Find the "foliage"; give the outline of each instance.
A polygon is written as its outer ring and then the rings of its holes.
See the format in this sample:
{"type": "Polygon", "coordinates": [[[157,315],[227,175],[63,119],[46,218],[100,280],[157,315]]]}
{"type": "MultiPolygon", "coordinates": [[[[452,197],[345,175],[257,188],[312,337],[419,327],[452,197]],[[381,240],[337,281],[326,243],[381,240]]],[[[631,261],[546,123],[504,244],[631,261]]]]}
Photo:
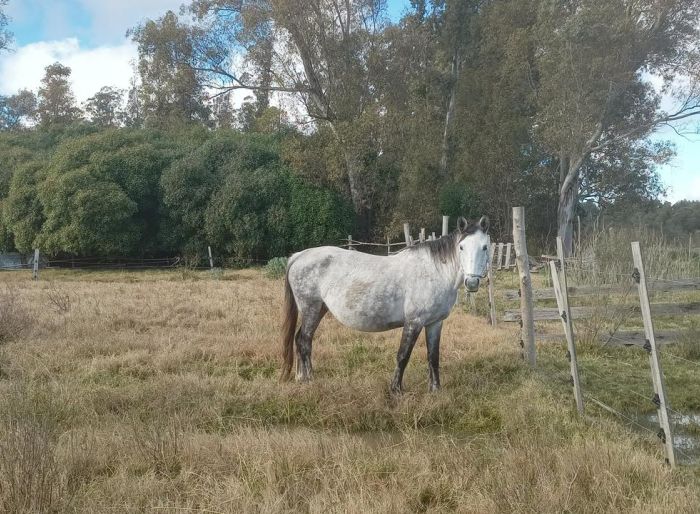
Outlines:
{"type": "Polygon", "coordinates": [[[288,259],[285,257],[274,257],[267,262],[264,268],[265,275],[269,278],[273,279],[277,279],[283,277],[286,272],[287,263],[288,259]]]}

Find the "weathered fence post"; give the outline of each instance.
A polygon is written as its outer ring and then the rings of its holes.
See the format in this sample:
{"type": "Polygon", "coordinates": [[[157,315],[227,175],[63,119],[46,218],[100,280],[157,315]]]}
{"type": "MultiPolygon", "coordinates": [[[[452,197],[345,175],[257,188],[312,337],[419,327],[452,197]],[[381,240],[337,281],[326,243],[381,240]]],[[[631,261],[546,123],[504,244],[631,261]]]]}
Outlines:
{"type": "Polygon", "coordinates": [[[494,327],[497,325],[496,312],[495,302],[494,285],[493,262],[493,258],[495,250],[496,244],[494,243],[490,243],[489,248],[488,283],[489,306],[490,314],[490,321],[492,326],[494,327]]]}
{"type": "Polygon", "coordinates": [[[524,207],[513,207],[513,237],[520,282],[521,300],[521,319],[522,323],[521,334],[521,345],[525,352],[525,356],[532,367],[536,366],[536,357],[535,338],[533,316],[533,297],[525,230],[525,218],[524,207]]]}
{"type": "Polygon", "coordinates": [[[39,264],[40,252],[38,248],[34,250],[33,271],[33,280],[38,280],[39,276],[39,264]]]}
{"type": "Polygon", "coordinates": [[[444,236],[448,235],[449,229],[449,216],[443,215],[442,218],[442,236],[444,236]]]}
{"type": "Polygon", "coordinates": [[[422,243],[426,242],[425,241],[425,236],[426,232],[425,228],[421,228],[420,230],[419,237],[419,241],[422,243]]]}
{"type": "Polygon", "coordinates": [[[210,266],[211,271],[212,270],[214,269],[214,265],[211,248],[212,247],[208,246],[208,254],[210,266]]]}
{"type": "Polygon", "coordinates": [[[347,237],[348,244],[347,242],[348,248],[349,250],[353,250],[354,249],[352,243],[352,237],[353,236],[349,235],[347,237]]]}
{"type": "Polygon", "coordinates": [[[403,227],[406,246],[412,246],[412,240],[410,232],[410,227],[409,223],[404,223],[403,227]]]}
{"type": "Polygon", "coordinates": [[[502,269],[503,257],[504,243],[499,243],[498,246],[497,262],[498,262],[496,270],[500,270],[502,269]]]}
{"type": "Polygon", "coordinates": [[[648,295],[647,284],[639,242],[631,242],[635,270],[632,276],[637,283],[646,340],[644,347],[649,354],[651,371],[655,394],[652,400],[657,407],[657,411],[660,428],[659,435],[664,445],[667,463],[673,468],[676,466],[672,431],[668,411],[668,404],[655,336],[648,295]]]}
{"type": "Polygon", "coordinates": [[[512,245],[511,243],[507,243],[506,248],[505,264],[504,266],[506,270],[509,270],[511,265],[511,259],[512,245]]]}
{"type": "Polygon", "coordinates": [[[572,382],[577,409],[580,415],[584,416],[584,404],[580,384],[572,318],[568,295],[568,287],[563,249],[563,245],[560,237],[557,237],[557,253],[560,265],[560,271],[557,271],[556,261],[550,261],[551,275],[557,303],[563,325],[568,348],[567,357],[570,363],[570,369],[572,382]]]}
{"type": "Polygon", "coordinates": [[[387,235],[387,256],[391,255],[391,248],[390,239],[387,235]]]}
{"type": "Polygon", "coordinates": [[[432,232],[431,236],[431,240],[436,240],[436,236],[435,232],[432,232]]]}

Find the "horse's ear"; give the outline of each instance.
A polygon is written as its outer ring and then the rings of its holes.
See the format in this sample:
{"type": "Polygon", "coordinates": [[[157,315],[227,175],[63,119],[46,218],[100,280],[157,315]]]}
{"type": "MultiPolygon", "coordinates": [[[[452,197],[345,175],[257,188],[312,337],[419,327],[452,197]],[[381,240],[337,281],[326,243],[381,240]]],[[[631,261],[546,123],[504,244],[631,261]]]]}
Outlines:
{"type": "Polygon", "coordinates": [[[457,223],[458,229],[461,233],[465,233],[467,231],[468,225],[469,225],[467,220],[463,217],[459,217],[457,223]]]}
{"type": "Polygon", "coordinates": [[[480,220],[479,221],[479,225],[481,229],[484,233],[487,233],[490,225],[489,218],[486,216],[482,216],[480,220]]]}

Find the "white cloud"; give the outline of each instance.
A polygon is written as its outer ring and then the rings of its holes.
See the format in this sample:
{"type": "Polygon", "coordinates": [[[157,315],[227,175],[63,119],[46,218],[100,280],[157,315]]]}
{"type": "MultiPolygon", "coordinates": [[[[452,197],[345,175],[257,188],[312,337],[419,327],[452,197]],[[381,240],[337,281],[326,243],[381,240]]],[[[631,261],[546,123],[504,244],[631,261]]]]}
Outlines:
{"type": "Polygon", "coordinates": [[[111,86],[127,90],[133,71],[130,63],[137,58],[137,50],[133,43],[127,42],[114,46],[104,46],[87,49],[82,48],[75,37],[62,40],[33,43],[17,48],[15,52],[0,56],[0,94],[12,94],[23,87],[36,91],[44,74],[44,68],[54,62],[58,61],[72,69],[71,81],[76,98],[79,102],[86,100],[103,86],[111,86]]]}

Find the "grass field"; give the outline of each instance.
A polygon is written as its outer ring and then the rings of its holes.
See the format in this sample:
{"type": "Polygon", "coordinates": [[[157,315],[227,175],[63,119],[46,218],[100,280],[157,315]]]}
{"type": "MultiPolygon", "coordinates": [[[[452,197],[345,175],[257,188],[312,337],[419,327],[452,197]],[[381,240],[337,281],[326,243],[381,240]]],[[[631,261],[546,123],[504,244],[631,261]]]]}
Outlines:
{"type": "MultiPolygon", "coordinates": [[[[207,272],[43,272],[39,282],[31,282],[27,271],[0,274],[0,511],[13,512],[528,512],[700,512],[700,471],[692,465],[671,472],[662,462],[661,445],[646,433],[633,431],[608,414],[589,406],[589,419],[577,418],[568,384],[550,376],[566,366],[561,346],[540,348],[541,371],[533,372],[521,360],[516,324],[494,328],[458,306],[444,326],[441,355],[443,388],[438,394],[427,393],[427,366],[423,339],[417,345],[405,376],[406,393],[399,399],[387,394],[400,332],[367,335],[344,328],[329,317],[323,321],[314,342],[315,380],[310,384],[278,383],[282,281],[265,278],[259,270],[226,271],[213,280],[207,272]]],[[[618,374],[624,385],[644,387],[646,356],[619,349],[581,348],[587,367],[608,377],[618,374]]],[[[691,363],[667,371],[679,384],[668,384],[673,406],[686,411],[700,412],[700,390],[691,363]]],[[[626,408],[621,394],[588,376],[588,390],[619,408],[626,408]]]]}

